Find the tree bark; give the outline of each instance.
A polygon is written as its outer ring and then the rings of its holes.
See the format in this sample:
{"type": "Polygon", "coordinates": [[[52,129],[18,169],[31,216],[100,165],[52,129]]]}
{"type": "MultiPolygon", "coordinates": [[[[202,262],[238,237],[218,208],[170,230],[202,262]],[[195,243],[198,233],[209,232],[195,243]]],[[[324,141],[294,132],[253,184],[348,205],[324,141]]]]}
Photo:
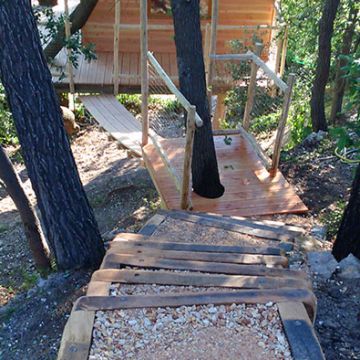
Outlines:
{"type": "Polygon", "coordinates": [[[327,124],[325,114],[325,107],[324,103],[325,89],[328,79],[330,66],[331,52],[331,40],[333,32],[333,26],[340,0],[325,0],[322,16],[319,25],[319,43],[317,65],[315,78],[312,90],[311,107],[312,128],[316,132],[320,130],[327,131],[327,124]]]}
{"type": "MultiPolygon", "coordinates": [[[[331,113],[330,119],[330,123],[335,124],[337,115],[342,112],[342,106],[346,83],[344,76],[346,72],[342,68],[347,65],[347,60],[341,57],[339,57],[337,61],[337,67],[336,76],[333,88],[333,95],[331,113]]],[[[355,30],[358,19],[357,15],[359,10],[354,2],[350,1],[349,4],[350,8],[347,23],[348,24],[344,32],[342,48],[340,54],[340,55],[349,55],[351,51],[353,37],[355,33],[355,30]]]]}
{"type": "Polygon", "coordinates": [[[196,129],[194,140],[192,164],[192,172],[193,190],[199,195],[208,198],[216,198],[222,196],[225,190],[220,181],[214,142],[212,132],[210,111],[207,96],[201,32],[200,25],[200,21],[199,0],[192,0],[188,1],[180,0],[172,0],[172,9],[175,32],[175,39],[180,87],[181,91],[191,104],[196,106],[196,110],[204,123],[202,127],[196,129]]]}
{"type": "Polygon", "coordinates": [[[81,267],[91,267],[99,265],[104,253],[104,249],[96,222],[80,180],[65,130],[57,97],[51,81],[51,76],[43,54],[34,16],[32,12],[30,0],[2,0],[0,4],[0,78],[4,86],[17,131],[29,177],[36,195],[44,229],[50,246],[55,256],[59,270],[81,267]]]}
{"type": "MultiPolygon", "coordinates": [[[[81,0],[81,1],[70,15],[69,20],[71,23],[71,34],[75,33],[83,27],[91,14],[96,5],[99,0],[81,0]]],[[[47,45],[44,50],[47,61],[54,59],[64,46],[65,38],[65,28],[66,27],[62,26],[59,31],[53,39],[47,45]]]]}
{"type": "Polygon", "coordinates": [[[21,182],[11,162],[2,146],[0,146],[0,178],[5,185],[5,189],[15,204],[20,214],[24,228],[26,237],[28,241],[30,249],[32,253],[35,264],[38,270],[43,270],[50,269],[51,266],[49,249],[41,229],[40,224],[34,209],[21,184],[21,182]]]}
{"type": "Polygon", "coordinates": [[[337,261],[339,261],[346,257],[351,253],[355,256],[360,259],[360,164],[359,164],[352,187],[350,198],[347,206],[344,212],[341,224],[332,251],[332,253],[337,261]]]}

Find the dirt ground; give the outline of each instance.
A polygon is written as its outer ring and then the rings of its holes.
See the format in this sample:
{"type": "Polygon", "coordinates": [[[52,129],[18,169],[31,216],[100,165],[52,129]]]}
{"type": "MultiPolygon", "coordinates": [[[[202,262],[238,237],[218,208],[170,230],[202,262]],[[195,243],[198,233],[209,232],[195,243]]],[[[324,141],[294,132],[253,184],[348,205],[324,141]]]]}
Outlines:
{"type": "MultiPolygon", "coordinates": [[[[90,275],[87,271],[81,271],[51,274],[46,280],[40,279],[35,270],[15,206],[1,187],[0,190],[0,359],[55,359],[62,331],[74,300],[84,292],[90,275]]],[[[147,172],[141,165],[140,160],[127,157],[127,152],[118,148],[116,142],[108,138],[107,134],[95,126],[88,126],[83,128],[72,142],[72,147],[79,171],[91,204],[94,209],[100,230],[105,240],[112,238],[113,234],[119,231],[137,231],[159,206],[159,198],[147,172]]],[[[308,145],[287,153],[282,162],[282,171],[287,178],[296,188],[300,196],[311,211],[303,216],[288,215],[274,216],[273,218],[300,225],[310,231],[313,227],[323,225],[325,217],[332,213],[340,201],[347,199],[351,182],[352,169],[349,165],[341,164],[333,155],[331,144],[326,144],[320,147],[308,145]]],[[[360,283],[352,280],[338,280],[335,273],[333,278],[329,280],[314,278],[314,290],[319,301],[318,317],[316,328],[327,359],[360,359],[360,314],[359,309],[360,283]]],[[[16,165],[29,195],[35,201],[25,169],[22,165],[16,165]]],[[[322,248],[329,248],[331,243],[322,239],[322,248]]]]}

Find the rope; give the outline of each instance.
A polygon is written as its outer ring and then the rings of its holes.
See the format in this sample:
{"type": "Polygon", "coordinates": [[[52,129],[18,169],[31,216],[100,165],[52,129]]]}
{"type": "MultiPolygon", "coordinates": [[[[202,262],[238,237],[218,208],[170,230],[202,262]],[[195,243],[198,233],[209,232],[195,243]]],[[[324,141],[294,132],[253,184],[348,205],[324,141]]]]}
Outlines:
{"type": "Polygon", "coordinates": [[[360,159],[355,159],[357,160],[351,159],[350,159],[346,156],[352,153],[355,153],[360,151],[360,149],[356,149],[348,150],[345,148],[343,150],[343,154],[341,154],[341,149],[340,151],[338,147],[336,147],[334,152],[336,156],[340,159],[341,162],[349,164],[356,164],[360,163],[360,159]]]}

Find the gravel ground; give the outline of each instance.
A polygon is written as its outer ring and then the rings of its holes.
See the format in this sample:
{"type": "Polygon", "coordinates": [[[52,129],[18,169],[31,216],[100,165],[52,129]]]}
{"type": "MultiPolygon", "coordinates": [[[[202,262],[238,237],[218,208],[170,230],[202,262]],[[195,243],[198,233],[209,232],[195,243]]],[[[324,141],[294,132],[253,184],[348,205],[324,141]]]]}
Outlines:
{"type": "MultiPolygon", "coordinates": [[[[174,360],[195,359],[269,359],[292,359],[289,347],[283,331],[276,305],[270,302],[263,305],[247,305],[215,306],[211,305],[193,306],[185,306],[174,308],[159,308],[127,310],[121,310],[109,312],[98,311],[94,325],[93,342],[89,359],[92,360],[125,358],[130,359],[170,359],[174,360]]],[[[114,286],[111,293],[117,293],[114,286]]]]}
{"type": "Polygon", "coordinates": [[[165,238],[169,241],[176,242],[200,243],[214,245],[226,245],[249,246],[263,246],[265,247],[278,246],[280,241],[261,239],[246,235],[217,228],[210,227],[189,222],[176,220],[177,219],[167,218],[157,229],[152,236],[153,238],[160,237],[165,238]]]}

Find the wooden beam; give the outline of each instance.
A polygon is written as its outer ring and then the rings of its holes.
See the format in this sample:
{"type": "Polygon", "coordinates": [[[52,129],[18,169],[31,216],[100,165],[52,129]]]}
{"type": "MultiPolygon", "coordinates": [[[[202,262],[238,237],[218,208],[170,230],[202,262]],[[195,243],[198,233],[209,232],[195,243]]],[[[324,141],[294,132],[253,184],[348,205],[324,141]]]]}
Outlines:
{"type": "Polygon", "coordinates": [[[284,302],[278,304],[279,312],[292,354],[293,360],[301,360],[305,359],[310,360],[325,360],[325,358],[315,332],[311,321],[302,302],[284,302]]]}
{"type": "Polygon", "coordinates": [[[114,96],[118,95],[119,91],[119,45],[120,27],[120,23],[121,5],[120,0],[115,0],[115,13],[114,34],[114,57],[113,70],[114,92],[114,96]]]}
{"type": "Polygon", "coordinates": [[[78,299],[74,305],[75,311],[88,310],[95,311],[99,310],[108,311],[122,309],[127,309],[157,307],[171,307],[214,304],[214,305],[225,304],[244,304],[242,303],[253,304],[266,303],[270,301],[278,303],[293,301],[303,302],[310,318],[314,319],[316,299],[313,293],[307,289],[267,289],[265,290],[245,290],[214,292],[214,291],[193,293],[190,292],[177,294],[146,295],[108,296],[84,296],[78,299]]]}
{"type": "Polygon", "coordinates": [[[211,27],[210,23],[207,23],[205,27],[204,47],[204,55],[205,71],[206,79],[208,78],[210,63],[211,62],[210,55],[210,51],[211,31],[211,27]]]}
{"type": "Polygon", "coordinates": [[[284,97],[282,111],[280,119],[278,126],[272,159],[271,174],[273,176],[275,176],[279,164],[280,158],[281,146],[285,129],[291,102],[292,91],[295,81],[295,74],[290,74],[288,80],[288,86],[285,92],[284,97]]]}
{"type": "Polygon", "coordinates": [[[119,266],[132,266],[146,268],[150,269],[154,268],[158,269],[179,270],[198,271],[202,272],[230,274],[237,275],[262,276],[269,276],[293,278],[300,278],[304,279],[307,275],[299,271],[281,268],[272,268],[256,264],[239,264],[219,262],[215,264],[207,261],[176,259],[170,259],[153,256],[131,255],[124,255],[109,252],[105,256],[103,263],[104,263],[104,268],[112,269],[113,268],[119,268],[119,266]]]}
{"type": "Polygon", "coordinates": [[[222,92],[218,94],[217,97],[216,107],[213,119],[213,129],[215,129],[215,131],[220,129],[220,122],[221,120],[225,120],[226,114],[226,108],[225,103],[226,93],[222,92]]]}
{"type": "Polygon", "coordinates": [[[148,0],[140,0],[140,8],[141,16],[140,14],[141,24],[140,36],[141,42],[141,88],[142,110],[142,146],[144,146],[148,143],[149,131],[148,106],[149,87],[148,70],[148,25],[147,12],[148,0]]]}
{"type": "Polygon", "coordinates": [[[279,73],[279,74],[281,78],[284,74],[286,61],[287,48],[288,44],[288,25],[285,26],[283,41],[282,42],[281,57],[281,61],[279,73]]]}
{"type": "Polygon", "coordinates": [[[145,256],[168,259],[183,260],[206,261],[216,263],[218,262],[223,263],[246,264],[252,264],[288,267],[288,260],[286,256],[273,255],[251,254],[221,253],[210,253],[195,251],[171,250],[166,250],[155,248],[145,247],[141,248],[122,242],[115,242],[110,245],[110,247],[107,254],[114,254],[138,256],[145,256]]]}
{"type": "Polygon", "coordinates": [[[229,61],[233,60],[242,61],[248,61],[253,59],[253,53],[250,51],[246,52],[248,53],[242,54],[210,54],[210,58],[216,60],[229,61]]]}
{"type": "MultiPolygon", "coordinates": [[[[251,114],[251,112],[253,108],[255,97],[256,90],[257,74],[259,67],[253,60],[251,63],[251,69],[250,80],[248,88],[247,96],[247,100],[245,108],[243,122],[243,126],[244,130],[248,131],[250,126],[251,114]]],[[[260,43],[256,43],[255,46],[256,47],[255,54],[256,56],[260,57],[263,46],[264,45],[260,43]]]]}
{"type": "Polygon", "coordinates": [[[212,62],[211,55],[216,53],[217,31],[218,22],[219,10],[219,1],[217,0],[213,0],[212,3],[211,27],[210,42],[210,47],[209,51],[210,55],[210,59],[208,75],[206,81],[208,89],[208,96],[210,100],[211,98],[211,89],[214,72],[214,68],[215,64],[213,60],[212,62]]]}
{"type": "MultiPolygon", "coordinates": [[[[133,233],[121,233],[116,235],[114,239],[110,243],[110,247],[116,244],[121,248],[122,246],[127,247],[132,247],[138,249],[156,249],[161,250],[184,251],[215,253],[257,254],[268,255],[283,255],[282,250],[276,247],[241,246],[227,245],[212,245],[197,243],[191,243],[171,242],[165,241],[165,239],[157,237],[157,242],[145,236],[132,237],[133,233]]],[[[161,216],[161,221],[165,219],[160,215],[154,215],[157,216],[161,216]]],[[[144,228],[146,228],[146,224],[144,228]]]]}
{"type": "Polygon", "coordinates": [[[268,289],[291,288],[308,288],[310,284],[301,279],[291,279],[271,277],[248,276],[234,275],[211,274],[187,273],[177,273],[166,271],[152,271],[120,269],[105,269],[96,271],[92,276],[92,281],[96,281],[116,283],[135,284],[145,284],[170,285],[185,286],[208,287],[240,288],[245,289],[268,289]]]}
{"type": "Polygon", "coordinates": [[[71,24],[69,20],[69,11],[68,0],[64,0],[64,9],[65,21],[64,25],[65,27],[65,37],[67,44],[68,44],[66,48],[67,48],[66,53],[67,51],[67,70],[69,77],[69,88],[70,92],[69,99],[69,106],[70,110],[74,111],[75,109],[75,105],[74,96],[75,92],[74,73],[72,62],[71,63],[72,52],[71,47],[70,49],[69,44],[71,36],[71,24]]]}
{"type": "Polygon", "coordinates": [[[193,145],[195,132],[196,110],[196,106],[190,106],[189,110],[187,114],[187,125],[186,132],[185,147],[183,168],[183,172],[181,188],[180,199],[181,199],[180,204],[181,209],[187,210],[192,208],[191,196],[191,192],[190,188],[191,184],[191,168],[193,152],[193,145]]]}
{"type": "Polygon", "coordinates": [[[264,72],[269,76],[269,78],[273,80],[276,85],[280,88],[280,90],[285,92],[288,86],[288,85],[269,68],[266,63],[262,61],[259,57],[254,54],[252,54],[253,61],[260,67],[261,67],[264,72]]]}

